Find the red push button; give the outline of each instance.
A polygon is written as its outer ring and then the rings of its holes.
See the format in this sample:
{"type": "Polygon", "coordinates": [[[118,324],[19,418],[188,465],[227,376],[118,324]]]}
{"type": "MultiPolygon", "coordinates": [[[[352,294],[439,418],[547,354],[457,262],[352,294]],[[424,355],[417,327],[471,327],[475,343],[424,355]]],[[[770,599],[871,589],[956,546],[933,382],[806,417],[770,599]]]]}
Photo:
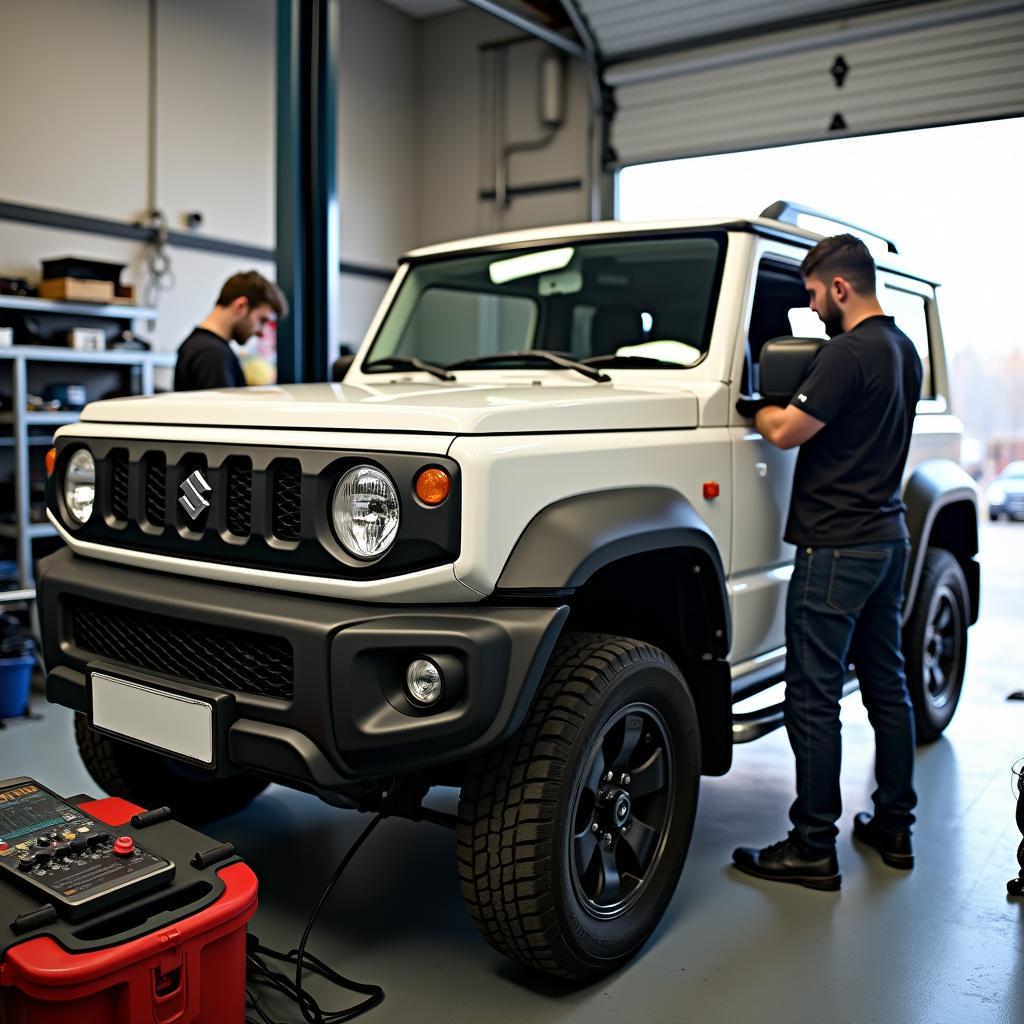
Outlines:
{"type": "Polygon", "coordinates": [[[134,851],[134,844],[133,839],[129,836],[121,836],[114,842],[113,851],[117,856],[124,857],[131,856],[134,851]]]}
{"type": "Polygon", "coordinates": [[[720,486],[718,482],[712,481],[703,483],[703,497],[707,500],[712,500],[718,498],[720,494],[720,486]]]}

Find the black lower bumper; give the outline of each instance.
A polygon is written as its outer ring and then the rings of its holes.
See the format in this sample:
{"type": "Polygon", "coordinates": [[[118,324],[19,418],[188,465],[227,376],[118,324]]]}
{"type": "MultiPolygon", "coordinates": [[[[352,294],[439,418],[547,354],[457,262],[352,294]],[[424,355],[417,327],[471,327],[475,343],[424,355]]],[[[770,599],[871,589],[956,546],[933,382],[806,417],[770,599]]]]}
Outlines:
{"type": "MultiPolygon", "coordinates": [[[[218,706],[218,771],[254,768],[280,781],[319,791],[340,793],[357,781],[454,763],[503,741],[521,724],[568,612],[566,606],[518,607],[492,605],[382,606],[301,597],[144,571],[78,557],[65,548],[40,562],[38,585],[49,700],[88,714],[88,678],[91,666],[143,683],[159,678],[160,687],[192,696],[206,693],[218,706]],[[190,637],[199,629],[208,644],[222,634],[243,669],[226,685],[211,685],[203,678],[201,653],[191,648],[186,659],[175,642],[175,623],[190,637]],[[289,650],[287,686],[246,692],[244,660],[249,657],[257,676],[259,667],[245,651],[245,636],[268,638],[272,651],[289,650]],[[435,710],[416,708],[404,697],[405,668],[416,657],[429,657],[445,669],[445,693],[435,710]],[[81,629],[80,610],[103,609],[115,626],[104,634],[114,646],[95,643],[96,632],[81,629]],[[156,675],[143,643],[150,622],[159,633],[162,668],[156,675]],[[138,626],[131,642],[116,648],[122,614],[138,626]],[[172,659],[179,653],[183,659],[175,672],[172,659]]],[[[225,647],[217,649],[209,660],[223,664],[225,647]]]]}

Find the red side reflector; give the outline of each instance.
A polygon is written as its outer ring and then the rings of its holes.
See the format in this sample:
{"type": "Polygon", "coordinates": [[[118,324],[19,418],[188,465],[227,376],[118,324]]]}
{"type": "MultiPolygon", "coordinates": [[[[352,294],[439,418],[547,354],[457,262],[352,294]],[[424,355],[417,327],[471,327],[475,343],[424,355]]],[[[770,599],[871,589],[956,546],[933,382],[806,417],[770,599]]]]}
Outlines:
{"type": "Polygon", "coordinates": [[[703,483],[703,497],[707,500],[711,500],[720,496],[720,485],[716,482],[712,481],[703,483]]]}

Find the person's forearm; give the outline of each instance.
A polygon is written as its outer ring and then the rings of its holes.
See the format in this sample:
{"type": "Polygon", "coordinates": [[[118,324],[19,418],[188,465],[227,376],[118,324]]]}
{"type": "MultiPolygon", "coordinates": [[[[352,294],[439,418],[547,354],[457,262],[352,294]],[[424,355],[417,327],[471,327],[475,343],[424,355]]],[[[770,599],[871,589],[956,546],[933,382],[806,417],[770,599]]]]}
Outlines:
{"type": "Polygon", "coordinates": [[[787,435],[787,417],[785,408],[777,406],[767,406],[757,412],[755,419],[755,424],[758,430],[767,441],[783,449],[794,447],[796,442],[792,441],[787,435]]]}

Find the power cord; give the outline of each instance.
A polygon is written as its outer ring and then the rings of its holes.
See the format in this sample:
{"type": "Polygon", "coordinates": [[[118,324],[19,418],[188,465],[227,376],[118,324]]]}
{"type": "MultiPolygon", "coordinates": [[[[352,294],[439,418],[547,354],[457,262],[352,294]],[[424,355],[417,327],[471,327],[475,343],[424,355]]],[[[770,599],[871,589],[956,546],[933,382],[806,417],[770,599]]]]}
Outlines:
{"type": "Polygon", "coordinates": [[[267,985],[283,993],[297,1004],[307,1024],[337,1024],[352,1020],[380,1004],[384,998],[384,990],[379,986],[351,981],[329,967],[321,960],[305,950],[308,940],[323,907],[347,867],[361,847],[384,817],[384,812],[377,814],[353,843],[338,865],[316,903],[302,935],[298,948],[284,954],[261,945],[255,936],[248,935],[247,962],[249,981],[247,988],[247,1008],[253,1010],[259,1017],[246,1016],[247,1024],[284,1024],[273,1019],[260,1004],[255,988],[259,985],[267,985]],[[342,1010],[324,1011],[302,985],[305,971],[321,976],[337,987],[367,996],[362,1002],[342,1010]],[[293,978],[269,965],[268,959],[295,967],[293,978]]]}

